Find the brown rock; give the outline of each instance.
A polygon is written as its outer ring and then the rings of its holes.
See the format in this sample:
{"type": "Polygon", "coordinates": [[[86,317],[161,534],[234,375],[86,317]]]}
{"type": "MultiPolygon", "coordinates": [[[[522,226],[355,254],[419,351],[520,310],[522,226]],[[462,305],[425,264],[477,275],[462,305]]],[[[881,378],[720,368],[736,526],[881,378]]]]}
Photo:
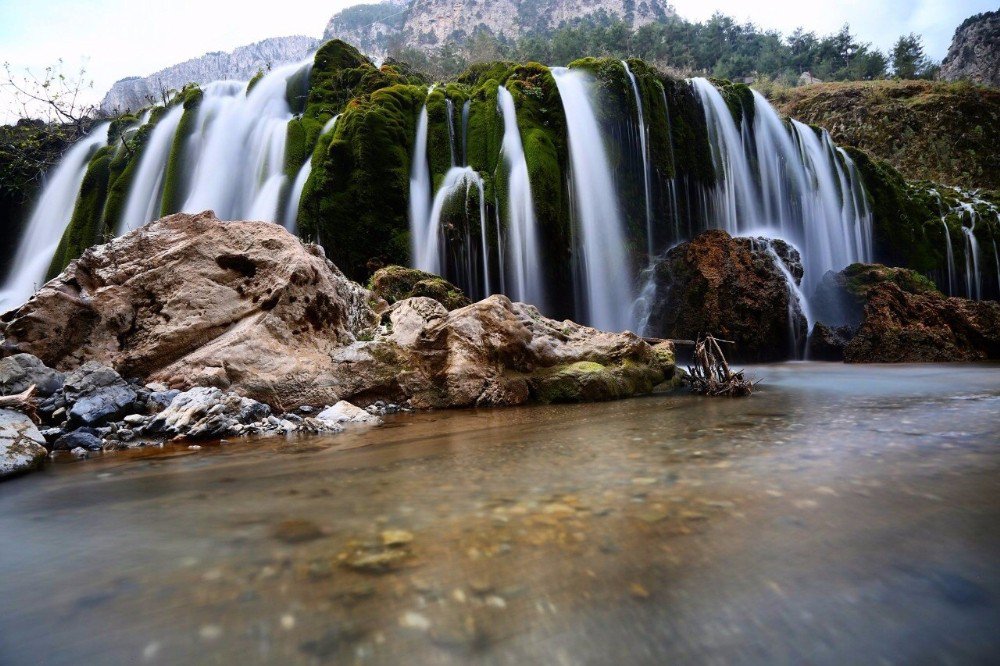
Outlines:
{"type": "Polygon", "coordinates": [[[655,265],[653,277],[656,289],[646,333],[654,336],[677,339],[696,339],[699,334],[706,333],[737,343],[731,357],[736,360],[749,361],[784,359],[798,355],[806,339],[807,323],[796,298],[790,291],[788,280],[776,264],[775,253],[796,281],[802,278],[802,268],[797,250],[780,240],[735,238],[720,230],[711,230],[673,248],[655,265]],[[768,244],[774,249],[775,255],[768,250],[768,244]]]}
{"type": "Polygon", "coordinates": [[[377,270],[369,281],[368,288],[376,295],[390,304],[413,297],[426,297],[437,301],[448,310],[452,310],[469,305],[471,301],[458,287],[439,276],[416,269],[394,265],[377,270]]]}

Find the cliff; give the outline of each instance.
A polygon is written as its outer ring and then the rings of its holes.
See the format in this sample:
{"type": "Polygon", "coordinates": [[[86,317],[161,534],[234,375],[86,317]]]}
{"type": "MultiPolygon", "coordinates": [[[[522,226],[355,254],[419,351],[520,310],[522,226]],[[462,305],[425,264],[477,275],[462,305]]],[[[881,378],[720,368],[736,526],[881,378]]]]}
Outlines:
{"type": "Polygon", "coordinates": [[[129,77],[116,82],[105,96],[101,104],[101,110],[111,115],[136,110],[154,103],[163,104],[163,92],[179,89],[189,83],[201,84],[224,79],[248,80],[258,72],[276,66],[305,59],[319,45],[317,40],[306,35],[272,38],[237,48],[230,52],[213,52],[164,69],[146,77],[129,77]]]}
{"type": "Polygon", "coordinates": [[[436,47],[449,40],[460,42],[481,29],[499,37],[514,39],[527,34],[544,33],[580,19],[606,17],[623,20],[633,28],[676,16],[672,7],[664,0],[644,0],[638,3],[631,0],[415,0],[410,3],[399,0],[387,0],[382,3],[351,7],[335,15],[330,21],[324,34],[324,40],[338,38],[358,46],[365,53],[377,59],[384,57],[390,45],[401,45],[424,49],[436,47]]]}
{"type": "Polygon", "coordinates": [[[940,78],[947,80],[968,80],[973,82],[1000,88],[1000,10],[974,15],[960,25],[956,31],[948,53],[941,65],[940,78]]]}

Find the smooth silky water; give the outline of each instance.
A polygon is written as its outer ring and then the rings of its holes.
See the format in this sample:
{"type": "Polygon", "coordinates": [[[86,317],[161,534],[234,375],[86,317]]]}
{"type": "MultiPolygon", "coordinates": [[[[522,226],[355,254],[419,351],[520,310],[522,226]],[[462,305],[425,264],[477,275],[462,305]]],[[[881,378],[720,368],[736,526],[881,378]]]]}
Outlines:
{"type": "Polygon", "coordinates": [[[192,449],[180,446],[112,454],[81,462],[61,457],[44,471],[0,485],[0,661],[6,665],[92,663],[678,663],[927,663],[987,661],[1000,650],[1000,526],[1000,373],[995,365],[873,366],[786,364],[749,369],[765,381],[751,399],[713,400],[676,393],[602,404],[418,413],[389,417],[385,426],[328,437],[235,441],[192,449]],[[413,534],[408,557],[387,573],[363,573],[344,567],[339,558],[393,528],[413,534]]]}

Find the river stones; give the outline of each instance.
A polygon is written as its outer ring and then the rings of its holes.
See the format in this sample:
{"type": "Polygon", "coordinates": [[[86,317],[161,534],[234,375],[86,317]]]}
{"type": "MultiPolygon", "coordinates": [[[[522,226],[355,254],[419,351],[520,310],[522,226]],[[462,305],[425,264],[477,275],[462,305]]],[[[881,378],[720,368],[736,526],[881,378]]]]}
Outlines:
{"type": "Polygon", "coordinates": [[[337,404],[327,408],[320,412],[315,418],[320,421],[331,424],[352,423],[363,423],[375,425],[382,423],[382,419],[351,403],[346,401],[339,401],[337,404]]]}
{"type": "Polygon", "coordinates": [[[0,409],[0,479],[2,479],[31,470],[38,466],[46,456],[45,439],[28,416],[12,410],[0,409]]]}
{"type": "Polygon", "coordinates": [[[69,423],[73,427],[100,425],[121,417],[134,410],[138,397],[136,390],[131,386],[113,369],[93,361],[89,361],[66,376],[63,392],[67,404],[71,405],[68,411],[69,423]]]}

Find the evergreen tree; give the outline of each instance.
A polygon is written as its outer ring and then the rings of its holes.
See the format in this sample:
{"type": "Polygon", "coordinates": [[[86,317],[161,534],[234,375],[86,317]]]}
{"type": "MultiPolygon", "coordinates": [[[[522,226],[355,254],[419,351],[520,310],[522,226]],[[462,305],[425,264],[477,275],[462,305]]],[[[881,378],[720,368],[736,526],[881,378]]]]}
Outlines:
{"type": "Polygon", "coordinates": [[[892,64],[894,73],[898,78],[907,79],[921,78],[927,76],[932,66],[924,51],[921,37],[913,33],[907,35],[900,36],[892,50],[892,64]]]}

